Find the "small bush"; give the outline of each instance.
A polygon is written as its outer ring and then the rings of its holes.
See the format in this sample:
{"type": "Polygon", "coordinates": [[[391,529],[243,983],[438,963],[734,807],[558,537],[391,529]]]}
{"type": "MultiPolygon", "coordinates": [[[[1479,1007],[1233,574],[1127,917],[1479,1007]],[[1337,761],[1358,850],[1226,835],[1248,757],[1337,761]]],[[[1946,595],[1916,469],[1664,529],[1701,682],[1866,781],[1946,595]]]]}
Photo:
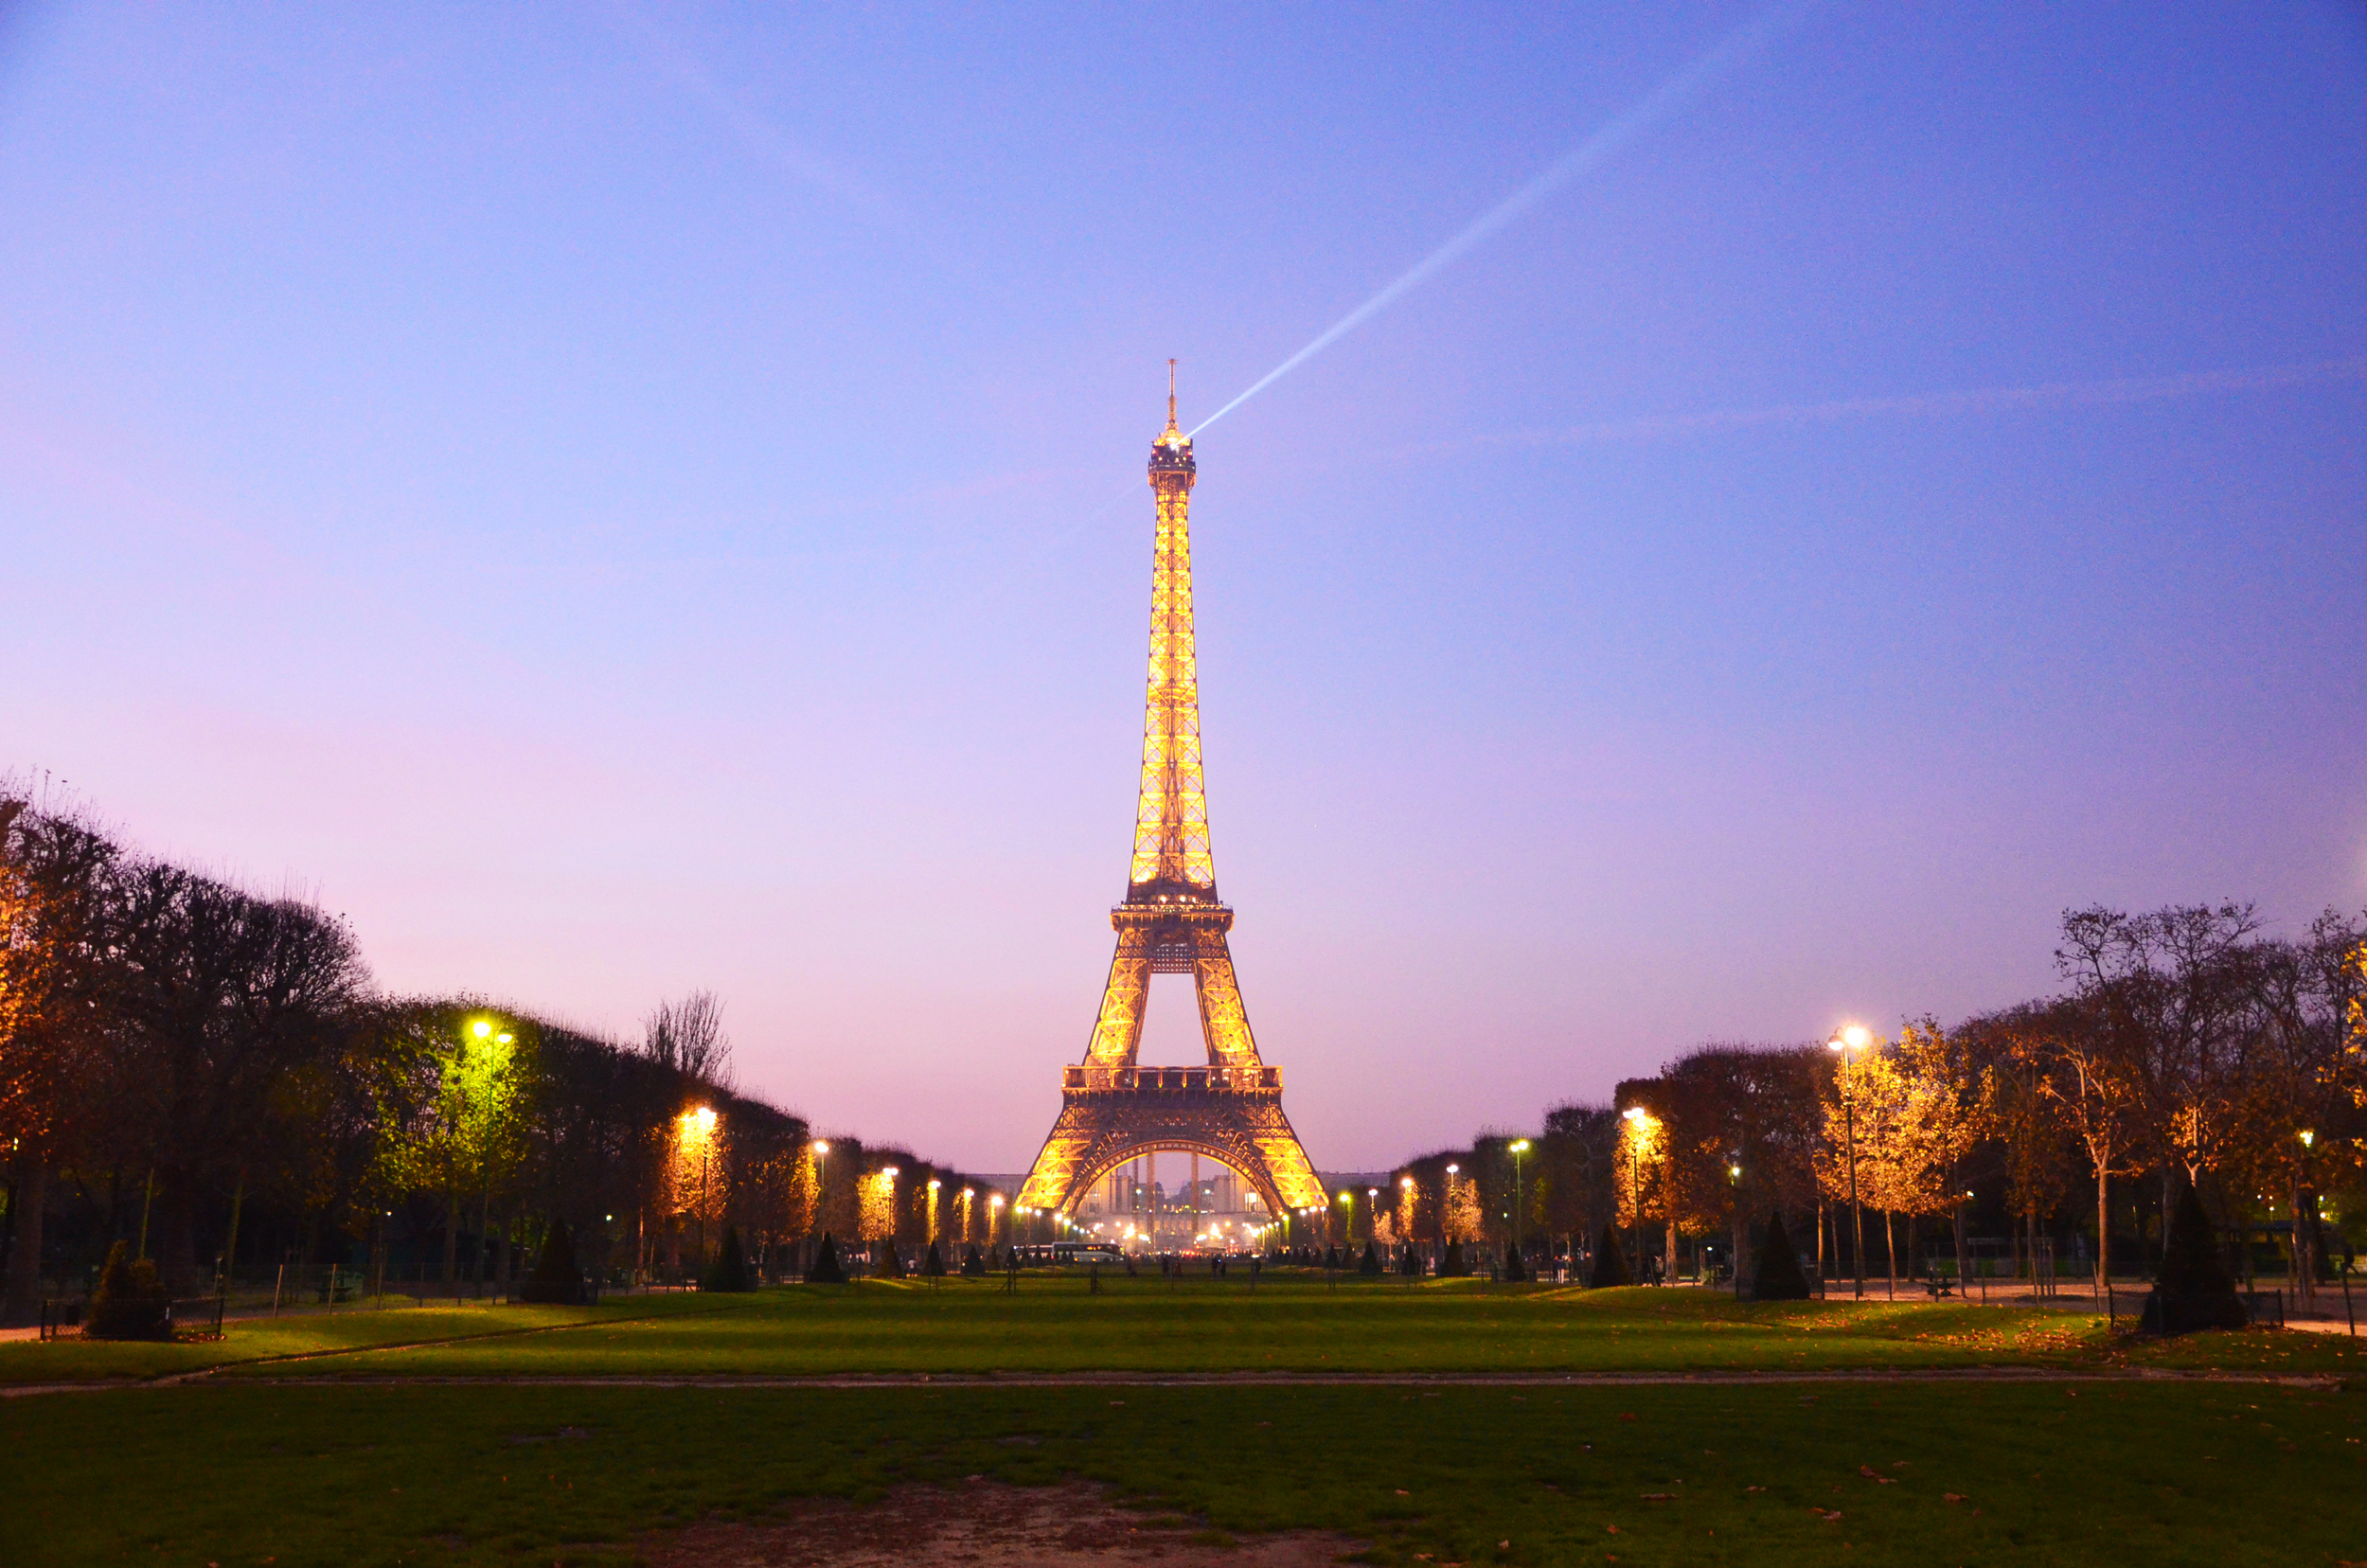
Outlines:
{"type": "Polygon", "coordinates": [[[966,1249],[960,1267],[960,1274],[965,1277],[984,1277],[987,1273],[986,1261],[979,1249],[974,1243],[966,1249]]]}
{"type": "Polygon", "coordinates": [[[1631,1281],[1625,1257],[1614,1227],[1607,1223],[1596,1247],[1588,1284],[1594,1288],[1609,1288],[1629,1285],[1631,1281]]]}
{"type": "Polygon", "coordinates": [[[806,1283],[843,1284],[847,1280],[832,1237],[829,1233],[825,1233],[811,1266],[804,1274],[806,1283]]]}
{"type": "Polygon", "coordinates": [[[2194,1186],[2185,1186],[2173,1217],[2157,1282],[2145,1306],[2140,1324],[2145,1332],[2172,1335],[2211,1327],[2244,1327],[2250,1317],[2219,1252],[2210,1221],[2194,1186]]]}
{"type": "Polygon", "coordinates": [[[1416,1250],[1412,1244],[1408,1243],[1403,1248],[1399,1268],[1399,1272],[1408,1278],[1420,1276],[1424,1271],[1422,1261],[1416,1250]]]}
{"type": "Polygon", "coordinates": [[[1380,1275],[1383,1270],[1375,1243],[1369,1240],[1358,1266],[1358,1272],[1361,1276],[1374,1277],[1380,1275]]]}
{"type": "Polygon", "coordinates": [[[924,1257],[920,1272],[926,1277],[936,1278],[945,1276],[947,1270],[936,1242],[932,1241],[924,1257]]]}
{"type": "Polygon", "coordinates": [[[1754,1259],[1753,1299],[1764,1301],[1809,1299],[1811,1289],[1779,1210],[1771,1212],[1766,1233],[1754,1259]]]}
{"type": "Polygon", "coordinates": [[[1533,1277],[1527,1270],[1517,1247],[1506,1249],[1502,1277],[1504,1282],[1522,1282],[1533,1277]]]}
{"type": "Polygon", "coordinates": [[[703,1276],[701,1287],[702,1292],[747,1292],[756,1289],[755,1282],[747,1263],[736,1225],[726,1225],[716,1256],[703,1276]]]}
{"type": "Polygon", "coordinates": [[[1437,1272],[1440,1277],[1460,1277],[1468,1274],[1468,1266],[1466,1260],[1462,1243],[1458,1238],[1449,1243],[1440,1260],[1437,1272]]]}
{"type": "Polygon", "coordinates": [[[554,1220],[534,1266],[519,1293],[522,1301],[540,1304],[579,1305],[583,1299],[583,1284],[565,1221],[554,1220]]]}
{"type": "Polygon", "coordinates": [[[908,1273],[892,1238],[874,1241],[872,1249],[876,1261],[875,1274],[881,1278],[905,1278],[908,1273]]]}
{"type": "Polygon", "coordinates": [[[91,1302],[83,1332],[85,1338],[107,1340],[171,1340],[169,1296],[153,1263],[146,1259],[131,1260],[127,1244],[117,1240],[111,1249],[91,1302]]]}

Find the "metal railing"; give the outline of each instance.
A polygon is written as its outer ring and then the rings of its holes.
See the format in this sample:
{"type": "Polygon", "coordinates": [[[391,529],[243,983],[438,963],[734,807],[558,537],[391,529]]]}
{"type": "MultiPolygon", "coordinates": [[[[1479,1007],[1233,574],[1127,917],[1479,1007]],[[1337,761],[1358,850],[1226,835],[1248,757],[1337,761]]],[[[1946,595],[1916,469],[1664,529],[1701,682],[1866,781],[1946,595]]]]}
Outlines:
{"type": "Polygon", "coordinates": [[[1064,1068],[1064,1089],[1080,1092],[1178,1092],[1194,1093],[1260,1091],[1281,1092],[1280,1068],[1269,1065],[1238,1070],[1219,1067],[1170,1068],[1112,1067],[1074,1065],[1064,1068]]]}

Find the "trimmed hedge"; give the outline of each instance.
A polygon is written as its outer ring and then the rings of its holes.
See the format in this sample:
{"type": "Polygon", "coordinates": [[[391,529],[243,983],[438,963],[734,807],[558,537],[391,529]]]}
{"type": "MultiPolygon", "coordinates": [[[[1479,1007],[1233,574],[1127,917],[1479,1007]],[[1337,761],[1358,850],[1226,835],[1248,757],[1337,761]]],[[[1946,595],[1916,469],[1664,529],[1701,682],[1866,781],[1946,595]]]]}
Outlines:
{"type": "Polygon", "coordinates": [[[569,1232],[563,1221],[553,1221],[533,1269],[519,1292],[524,1302],[538,1304],[580,1305],[584,1296],[582,1276],[575,1256],[569,1232]]]}
{"type": "Polygon", "coordinates": [[[90,1306],[82,1335],[89,1339],[169,1341],[172,1336],[169,1295],[154,1264],[148,1259],[131,1260],[127,1244],[117,1240],[111,1249],[90,1306]]]}

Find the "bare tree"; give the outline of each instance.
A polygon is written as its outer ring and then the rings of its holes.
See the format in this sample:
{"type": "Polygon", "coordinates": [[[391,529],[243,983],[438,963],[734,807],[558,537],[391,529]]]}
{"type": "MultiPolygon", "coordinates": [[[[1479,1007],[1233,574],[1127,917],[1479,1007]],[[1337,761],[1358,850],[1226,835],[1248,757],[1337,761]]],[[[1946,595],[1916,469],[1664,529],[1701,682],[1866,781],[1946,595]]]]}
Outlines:
{"type": "Polygon", "coordinates": [[[703,1083],[727,1091],[733,1088],[730,1064],[731,1045],[722,1029],[722,1004],[711,990],[696,990],[678,1002],[663,1002],[645,1019],[644,1052],[654,1060],[703,1083]]]}

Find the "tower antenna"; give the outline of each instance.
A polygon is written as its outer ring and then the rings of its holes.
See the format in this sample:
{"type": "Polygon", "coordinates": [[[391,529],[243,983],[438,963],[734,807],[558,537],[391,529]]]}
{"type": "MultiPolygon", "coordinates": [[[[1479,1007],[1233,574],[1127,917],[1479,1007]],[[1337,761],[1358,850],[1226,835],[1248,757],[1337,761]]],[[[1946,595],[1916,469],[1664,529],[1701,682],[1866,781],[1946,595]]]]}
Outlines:
{"type": "Polygon", "coordinates": [[[1176,415],[1176,373],[1177,360],[1171,357],[1169,361],[1170,374],[1170,385],[1168,418],[1168,427],[1171,432],[1178,428],[1176,415]]]}

